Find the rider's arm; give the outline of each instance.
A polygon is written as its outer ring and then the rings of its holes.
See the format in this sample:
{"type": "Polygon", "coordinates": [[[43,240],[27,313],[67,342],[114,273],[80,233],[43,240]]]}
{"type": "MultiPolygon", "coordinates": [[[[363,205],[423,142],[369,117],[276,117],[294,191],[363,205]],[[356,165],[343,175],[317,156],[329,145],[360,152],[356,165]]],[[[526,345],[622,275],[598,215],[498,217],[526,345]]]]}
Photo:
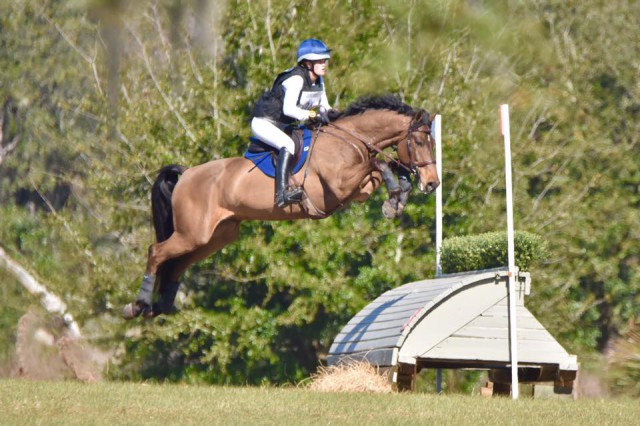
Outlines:
{"type": "Polygon", "coordinates": [[[320,104],[326,111],[329,111],[331,109],[332,109],[330,105],[325,91],[323,90],[321,99],[320,104]]]}
{"type": "Polygon", "coordinates": [[[283,111],[284,115],[294,118],[297,120],[302,121],[309,119],[309,115],[310,111],[300,108],[297,105],[298,99],[303,87],[303,77],[296,75],[285,80],[281,85],[284,87],[285,93],[283,101],[283,111]]]}

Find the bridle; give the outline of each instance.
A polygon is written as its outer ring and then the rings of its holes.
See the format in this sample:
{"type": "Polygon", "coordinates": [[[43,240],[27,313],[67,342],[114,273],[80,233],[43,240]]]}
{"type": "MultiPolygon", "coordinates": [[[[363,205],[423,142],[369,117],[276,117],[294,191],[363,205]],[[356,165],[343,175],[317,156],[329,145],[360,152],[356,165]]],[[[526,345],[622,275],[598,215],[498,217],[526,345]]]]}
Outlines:
{"type": "Polygon", "coordinates": [[[360,154],[364,162],[364,157],[359,149],[351,142],[340,135],[328,131],[327,127],[339,130],[349,135],[363,144],[367,149],[369,154],[373,153],[380,154],[388,161],[394,163],[418,177],[418,168],[436,164],[436,160],[432,160],[417,162],[414,159],[414,155],[412,147],[412,142],[414,138],[413,134],[419,132],[427,134],[427,143],[430,143],[431,128],[429,122],[424,119],[425,115],[424,111],[419,111],[412,119],[407,130],[407,137],[406,141],[407,147],[407,153],[409,157],[409,166],[407,166],[398,159],[392,158],[381,149],[374,145],[363,137],[334,123],[330,123],[318,130],[335,137],[353,146],[360,154]],[[424,125],[428,126],[426,130],[420,130],[424,125]]]}
{"type": "MultiPolygon", "coordinates": [[[[436,164],[436,160],[431,160],[419,162],[415,162],[412,147],[412,137],[414,132],[421,132],[427,134],[427,143],[431,143],[431,128],[430,123],[424,120],[424,112],[420,112],[412,119],[407,132],[407,150],[410,164],[409,168],[412,173],[417,176],[418,172],[418,168],[436,164]],[[426,130],[420,130],[424,125],[428,126],[426,130]],[[422,118],[417,118],[422,114],[422,118]]],[[[433,151],[433,146],[429,147],[432,153],[433,151]]],[[[427,113],[426,117],[428,117],[427,113]]]]}

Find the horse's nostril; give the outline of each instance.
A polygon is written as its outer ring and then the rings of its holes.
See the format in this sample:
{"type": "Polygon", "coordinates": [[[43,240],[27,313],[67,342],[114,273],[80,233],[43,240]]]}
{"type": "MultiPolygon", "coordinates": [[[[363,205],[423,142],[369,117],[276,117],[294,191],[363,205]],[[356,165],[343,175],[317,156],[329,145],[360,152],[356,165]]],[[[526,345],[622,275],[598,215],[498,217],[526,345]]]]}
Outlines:
{"type": "Polygon", "coordinates": [[[431,193],[434,191],[435,191],[439,184],[439,182],[429,182],[427,185],[427,193],[431,193]]]}

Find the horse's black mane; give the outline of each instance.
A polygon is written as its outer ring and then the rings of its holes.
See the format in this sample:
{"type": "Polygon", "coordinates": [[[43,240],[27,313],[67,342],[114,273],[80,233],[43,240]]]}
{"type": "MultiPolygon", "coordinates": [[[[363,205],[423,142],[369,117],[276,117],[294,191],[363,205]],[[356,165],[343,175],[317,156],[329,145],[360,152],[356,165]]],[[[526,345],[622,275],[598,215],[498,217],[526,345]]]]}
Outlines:
{"type": "Polygon", "coordinates": [[[383,95],[369,95],[363,96],[350,105],[343,111],[331,111],[330,118],[332,121],[344,117],[360,114],[371,109],[386,109],[399,112],[399,113],[411,116],[416,114],[416,111],[410,106],[402,102],[397,96],[389,94],[383,95]]]}

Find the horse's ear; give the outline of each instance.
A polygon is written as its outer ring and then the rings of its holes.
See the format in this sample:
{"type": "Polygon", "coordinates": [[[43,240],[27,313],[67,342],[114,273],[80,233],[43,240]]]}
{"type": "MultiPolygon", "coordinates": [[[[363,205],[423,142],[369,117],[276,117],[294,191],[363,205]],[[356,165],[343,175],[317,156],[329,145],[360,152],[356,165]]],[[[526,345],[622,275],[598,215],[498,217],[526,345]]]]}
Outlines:
{"type": "Polygon", "coordinates": [[[424,110],[419,110],[416,115],[414,119],[415,123],[419,123],[421,122],[431,127],[431,121],[429,112],[428,112],[424,110]]]}

